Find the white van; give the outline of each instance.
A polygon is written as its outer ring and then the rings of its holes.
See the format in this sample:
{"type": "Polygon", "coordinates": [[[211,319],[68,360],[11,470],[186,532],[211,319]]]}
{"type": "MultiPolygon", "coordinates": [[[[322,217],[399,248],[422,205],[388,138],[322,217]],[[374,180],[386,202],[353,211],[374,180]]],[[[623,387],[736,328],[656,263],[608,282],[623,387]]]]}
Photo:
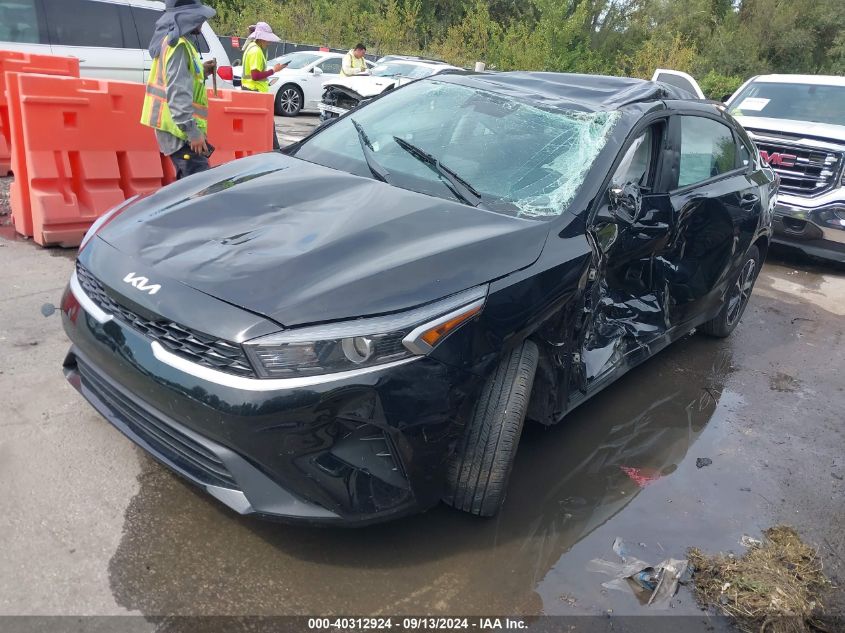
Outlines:
{"type": "MultiPolygon", "coordinates": [[[[155,24],[165,7],[163,2],[144,0],[0,0],[0,49],[75,57],[80,59],[81,74],[88,77],[139,82],[146,82],[152,61],[147,49],[151,40],[155,24]]],[[[204,61],[216,58],[219,66],[229,66],[229,56],[207,22],[198,37],[199,49],[204,61]]]]}

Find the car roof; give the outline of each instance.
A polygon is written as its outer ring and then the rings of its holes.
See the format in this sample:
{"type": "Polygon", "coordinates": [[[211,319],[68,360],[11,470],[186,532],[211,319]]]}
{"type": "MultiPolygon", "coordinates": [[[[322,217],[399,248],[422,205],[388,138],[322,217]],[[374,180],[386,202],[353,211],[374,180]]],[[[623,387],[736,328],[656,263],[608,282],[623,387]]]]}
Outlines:
{"type": "Polygon", "coordinates": [[[379,65],[393,64],[408,64],[406,65],[435,69],[439,69],[448,70],[446,69],[463,70],[461,68],[442,62],[421,59],[413,58],[397,58],[393,57],[381,62],[379,65]]]}
{"type": "Polygon", "coordinates": [[[435,80],[465,85],[506,95],[534,101],[541,105],[586,111],[602,111],[615,110],[630,104],[662,100],[698,100],[695,96],[677,87],[662,83],[633,78],[578,74],[543,72],[520,72],[447,74],[436,76],[435,80]]]}
{"type": "Polygon", "coordinates": [[[330,51],[308,50],[300,50],[298,51],[291,51],[275,57],[272,59],[280,59],[299,54],[309,54],[314,55],[318,58],[342,58],[344,54],[330,51]]]}
{"type": "Polygon", "coordinates": [[[841,76],[823,75],[780,74],[771,74],[769,75],[763,75],[755,77],[752,81],[757,82],[781,83],[823,85],[834,86],[845,86],[845,77],[841,76]]]}
{"type": "Polygon", "coordinates": [[[439,64],[448,65],[448,63],[442,60],[430,58],[425,58],[416,56],[400,55],[387,55],[378,60],[397,61],[408,61],[421,62],[431,64],[439,64]]]}

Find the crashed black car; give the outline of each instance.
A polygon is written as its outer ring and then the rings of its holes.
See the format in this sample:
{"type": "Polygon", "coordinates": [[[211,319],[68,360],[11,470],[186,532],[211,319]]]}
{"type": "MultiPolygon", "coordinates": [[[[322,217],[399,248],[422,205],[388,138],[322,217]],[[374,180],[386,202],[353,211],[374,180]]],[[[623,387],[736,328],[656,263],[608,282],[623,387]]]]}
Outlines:
{"type": "Polygon", "coordinates": [[[185,180],[109,212],[88,233],[63,302],[63,323],[72,345],[63,367],[68,379],[101,414],[149,453],[239,513],[326,523],[360,524],[428,509],[440,501],[477,515],[493,515],[501,506],[525,418],[548,426],[667,345],[696,329],[721,338],[739,323],[770,241],[777,183],[746,134],[722,107],[690,99],[673,87],[634,79],[537,73],[441,76],[408,84],[332,123],[288,150],[239,160],[185,180]]]}

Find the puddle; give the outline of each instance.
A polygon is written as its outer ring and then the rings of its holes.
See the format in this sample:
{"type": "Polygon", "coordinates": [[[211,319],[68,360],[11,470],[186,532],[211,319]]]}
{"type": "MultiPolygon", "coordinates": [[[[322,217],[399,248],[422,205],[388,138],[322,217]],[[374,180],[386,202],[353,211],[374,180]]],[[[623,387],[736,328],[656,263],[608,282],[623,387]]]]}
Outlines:
{"type": "MultiPolygon", "coordinates": [[[[483,520],[441,506],[423,515],[375,527],[350,530],[291,526],[237,517],[146,458],[139,493],[127,508],[123,539],[109,566],[111,588],[120,606],[147,614],[367,614],[390,613],[533,614],[551,610],[542,588],[567,552],[644,493],[672,478],[682,462],[694,471],[697,455],[689,452],[715,413],[732,363],[728,344],[693,336],[674,345],[571,414],[565,422],[551,429],[528,425],[519,450],[505,507],[496,519],[483,520]],[[643,487],[626,469],[649,473],[655,481],[643,487]]],[[[583,568],[571,572],[583,576],[583,568]]]]}

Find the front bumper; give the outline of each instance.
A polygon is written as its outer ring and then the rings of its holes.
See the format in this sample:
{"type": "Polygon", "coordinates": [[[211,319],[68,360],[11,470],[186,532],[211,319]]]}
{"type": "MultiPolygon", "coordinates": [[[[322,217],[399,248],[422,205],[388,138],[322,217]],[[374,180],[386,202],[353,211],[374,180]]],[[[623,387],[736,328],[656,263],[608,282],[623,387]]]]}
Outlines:
{"type": "Polygon", "coordinates": [[[337,106],[329,105],[321,102],[317,105],[320,112],[320,120],[325,121],[333,119],[345,114],[348,110],[337,106]]]}
{"type": "Polygon", "coordinates": [[[63,325],[73,344],[63,366],[69,382],[113,425],[162,463],[205,490],[238,513],[314,523],[361,524],[377,522],[424,510],[436,504],[444,492],[446,465],[481,386],[479,377],[425,357],[360,375],[293,383],[290,388],[274,388],[280,382],[241,378],[219,381],[204,368],[181,364],[138,331],[116,318],[107,319],[74,283],[62,298],[63,325]]]}
{"type": "Polygon", "coordinates": [[[830,193],[838,195],[834,197],[830,195],[814,200],[786,195],[779,196],[773,220],[774,242],[796,248],[809,255],[840,262],[845,262],[845,200],[841,189],[830,193]],[[807,202],[814,202],[817,206],[807,206],[807,202]]]}

